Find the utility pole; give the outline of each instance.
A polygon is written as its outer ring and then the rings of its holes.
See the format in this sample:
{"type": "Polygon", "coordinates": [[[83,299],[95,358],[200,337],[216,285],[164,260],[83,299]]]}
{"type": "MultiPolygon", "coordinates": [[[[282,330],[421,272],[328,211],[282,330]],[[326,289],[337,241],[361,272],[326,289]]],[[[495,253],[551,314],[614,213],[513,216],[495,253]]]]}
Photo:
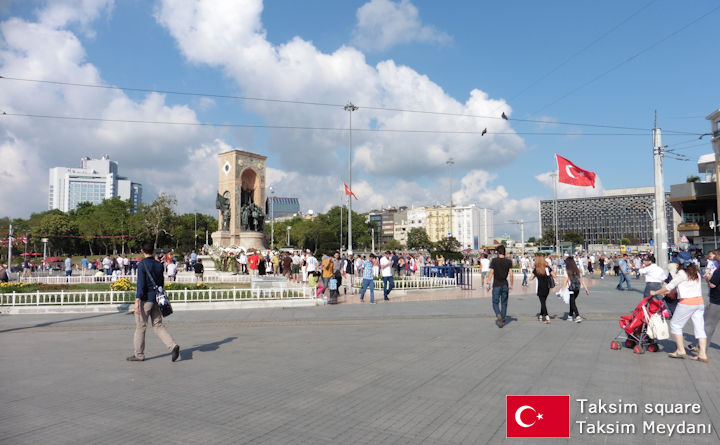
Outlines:
{"type": "Polygon", "coordinates": [[[197,250],[197,210],[194,215],[194,245],[196,252],[197,250]]]}
{"type": "Polygon", "coordinates": [[[445,163],[449,166],[450,172],[450,177],[449,175],[450,183],[450,197],[449,220],[449,227],[448,238],[452,236],[453,228],[453,207],[452,194],[453,190],[452,183],[452,165],[454,164],[454,160],[451,156],[445,163]]]}
{"type": "Polygon", "coordinates": [[[653,145],[654,163],[655,185],[655,225],[656,262],[662,269],[667,270],[668,264],[668,241],[667,225],[665,203],[665,197],[662,159],[664,154],[664,149],[661,142],[661,131],[657,126],[657,112],[655,112],[655,122],[653,132],[653,145]]]}
{"type": "Polygon", "coordinates": [[[343,206],[341,203],[340,210],[340,254],[341,258],[343,254],[343,233],[342,235],[343,229],[343,206]]]}
{"type": "MultiPolygon", "coordinates": [[[[360,108],[349,102],[344,106],[344,110],[349,112],[349,180],[348,187],[352,192],[352,113],[360,108]]],[[[352,251],[352,200],[348,198],[348,251],[352,251]]]]}
{"type": "Polygon", "coordinates": [[[375,251],[375,242],[374,231],[374,227],[372,227],[371,230],[371,253],[374,253],[375,251]]]}
{"type": "Polygon", "coordinates": [[[271,185],[269,188],[271,195],[270,205],[271,213],[271,243],[270,248],[272,251],[274,244],[274,189],[271,185]]]}
{"type": "Polygon", "coordinates": [[[524,229],[524,227],[525,221],[521,219],[522,220],[509,220],[510,223],[520,225],[521,231],[521,248],[523,255],[525,252],[524,229]]]}

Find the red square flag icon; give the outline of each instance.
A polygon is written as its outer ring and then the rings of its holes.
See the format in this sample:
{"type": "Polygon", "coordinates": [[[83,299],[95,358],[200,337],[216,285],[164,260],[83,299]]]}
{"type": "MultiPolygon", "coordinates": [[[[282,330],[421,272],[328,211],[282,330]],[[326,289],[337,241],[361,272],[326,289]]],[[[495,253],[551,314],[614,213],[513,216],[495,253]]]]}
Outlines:
{"type": "Polygon", "coordinates": [[[507,395],[506,400],[506,437],[511,438],[568,438],[570,426],[570,395],[507,395]]]}

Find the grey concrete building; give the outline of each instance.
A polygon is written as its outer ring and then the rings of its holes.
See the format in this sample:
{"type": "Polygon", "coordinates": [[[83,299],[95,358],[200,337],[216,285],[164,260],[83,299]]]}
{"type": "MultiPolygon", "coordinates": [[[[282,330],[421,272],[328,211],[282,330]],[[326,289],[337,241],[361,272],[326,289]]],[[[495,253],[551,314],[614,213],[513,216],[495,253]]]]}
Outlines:
{"type": "MultiPolygon", "coordinates": [[[[642,243],[649,243],[653,238],[653,227],[654,187],[649,187],[606,190],[603,196],[582,198],[557,199],[558,227],[560,234],[569,231],[582,233],[586,243],[594,244],[601,238],[617,244],[627,234],[631,234],[642,243]]],[[[677,241],[677,226],[680,220],[679,215],[670,204],[670,193],[666,193],[666,215],[670,246],[677,241]]],[[[553,200],[542,200],[539,205],[540,227],[540,234],[549,229],[553,229],[553,200]]]]}

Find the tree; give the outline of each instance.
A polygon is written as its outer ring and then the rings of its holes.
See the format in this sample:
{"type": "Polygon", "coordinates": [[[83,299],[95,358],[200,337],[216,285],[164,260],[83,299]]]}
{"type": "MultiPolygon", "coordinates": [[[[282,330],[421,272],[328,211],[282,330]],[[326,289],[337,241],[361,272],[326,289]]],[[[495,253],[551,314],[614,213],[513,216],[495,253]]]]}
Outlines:
{"type": "Polygon", "coordinates": [[[40,222],[38,229],[41,234],[51,239],[50,247],[56,256],[60,252],[72,254],[77,240],[73,237],[78,235],[78,230],[77,225],[70,216],[61,212],[61,214],[55,214],[51,213],[44,216],[40,222]]]}
{"type": "Polygon", "coordinates": [[[141,205],[135,222],[141,222],[140,234],[154,238],[154,249],[157,249],[160,238],[162,234],[168,234],[167,229],[171,220],[174,215],[174,206],[178,203],[175,197],[161,192],[153,203],[149,205],[141,205]]]}
{"type": "Polygon", "coordinates": [[[533,244],[537,242],[537,241],[535,237],[531,237],[526,241],[529,243],[533,243],[533,244]]]}
{"type": "Polygon", "coordinates": [[[547,246],[554,246],[556,241],[554,228],[549,228],[544,231],[543,235],[538,242],[540,245],[547,246]]]}
{"type": "Polygon", "coordinates": [[[631,244],[631,240],[629,238],[623,237],[621,240],[621,244],[624,245],[629,245],[631,244]]]}
{"type": "Polygon", "coordinates": [[[402,250],[404,247],[401,242],[395,239],[390,239],[386,241],[379,247],[383,251],[389,250],[392,251],[402,250]]]}
{"type": "Polygon", "coordinates": [[[686,182],[689,183],[694,183],[700,180],[700,177],[696,175],[691,175],[686,178],[686,182]]]}
{"type": "Polygon", "coordinates": [[[449,237],[447,238],[443,238],[436,242],[434,246],[434,250],[432,252],[432,256],[435,257],[441,256],[446,259],[450,259],[459,260],[463,258],[463,254],[460,252],[461,244],[455,237],[449,237]]]}
{"type": "Polygon", "coordinates": [[[608,239],[602,238],[598,238],[596,241],[597,244],[611,244],[610,240],[608,239]]]}
{"type": "Polygon", "coordinates": [[[567,242],[571,242],[574,244],[582,245],[584,242],[584,238],[582,234],[578,232],[574,231],[568,231],[563,234],[563,240],[567,242]]]}
{"type": "Polygon", "coordinates": [[[424,228],[413,228],[408,232],[407,239],[407,248],[415,250],[422,249],[430,249],[433,245],[429,238],[428,234],[424,228]]]}

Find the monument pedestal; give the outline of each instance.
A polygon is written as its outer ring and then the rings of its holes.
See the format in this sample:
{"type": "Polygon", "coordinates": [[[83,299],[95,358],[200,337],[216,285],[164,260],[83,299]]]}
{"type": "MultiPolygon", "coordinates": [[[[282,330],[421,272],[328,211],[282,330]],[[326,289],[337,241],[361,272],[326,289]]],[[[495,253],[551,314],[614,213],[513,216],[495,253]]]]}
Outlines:
{"type": "Polygon", "coordinates": [[[213,245],[223,247],[227,247],[233,245],[233,241],[232,236],[229,231],[225,230],[221,231],[212,232],[211,237],[213,241],[213,245]]]}
{"type": "Polygon", "coordinates": [[[261,232],[241,232],[235,235],[237,239],[236,245],[249,249],[263,250],[266,249],[265,240],[265,234],[261,232]]]}
{"type": "Polygon", "coordinates": [[[251,249],[260,250],[266,249],[265,234],[261,232],[243,232],[232,234],[228,231],[218,231],[212,233],[213,246],[228,247],[232,246],[241,247],[247,250],[251,249]]]}

